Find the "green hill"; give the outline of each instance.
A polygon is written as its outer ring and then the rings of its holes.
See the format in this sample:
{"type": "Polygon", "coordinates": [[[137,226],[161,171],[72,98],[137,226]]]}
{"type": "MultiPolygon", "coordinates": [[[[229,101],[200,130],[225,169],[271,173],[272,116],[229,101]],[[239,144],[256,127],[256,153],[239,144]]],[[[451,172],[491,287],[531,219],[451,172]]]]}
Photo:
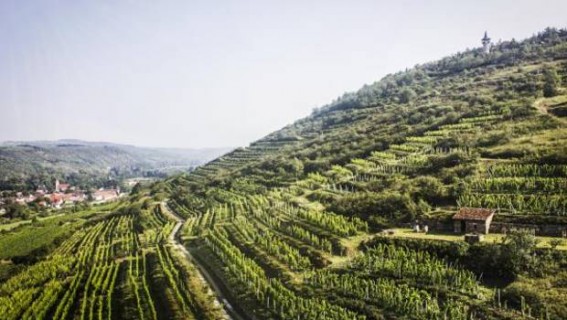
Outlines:
{"type": "MultiPolygon", "coordinates": [[[[564,111],[567,98],[567,31],[550,29],[522,42],[508,41],[494,45],[489,53],[474,49],[390,75],[353,93],[347,93],[312,114],[243,148],[220,157],[189,174],[176,177],[154,186],[154,193],[168,191],[170,208],[192,221],[186,232],[189,246],[214,270],[227,266],[218,276],[231,284],[235,295],[243,298],[247,307],[265,317],[276,314],[288,319],[300,316],[305,309],[289,309],[289,305],[305,304],[292,299],[321,298],[368,318],[414,317],[419,304],[412,306],[408,294],[439,308],[423,318],[500,318],[515,317],[482,297],[480,286],[470,290],[458,284],[442,284],[433,280],[437,271],[402,271],[413,264],[434,266],[434,257],[462,265],[489,283],[504,281],[506,302],[526,315],[526,299],[530,300],[530,312],[560,318],[567,316],[561,297],[567,288],[561,284],[567,276],[564,267],[545,269],[542,264],[558,266],[548,260],[516,260],[506,255],[517,248],[512,235],[502,244],[459,249],[443,242],[378,236],[369,241],[373,234],[385,228],[407,227],[416,220],[433,232],[443,234],[452,232],[452,215],[461,207],[494,208],[493,233],[523,227],[542,235],[560,236],[567,228],[567,119],[564,111]],[[284,309],[266,307],[266,297],[253,294],[263,286],[243,279],[254,276],[271,278],[268,290],[284,309]],[[377,251],[370,256],[388,257],[379,269],[376,258],[351,259],[348,255],[366,247],[357,247],[361,241],[377,251]],[[528,274],[554,274],[559,271],[559,277],[545,280],[512,281],[528,274]],[[245,274],[229,267],[241,264],[262,270],[245,274]],[[432,261],[426,262],[408,258],[414,254],[430,254],[432,261]],[[410,285],[403,294],[389,285],[410,285]],[[556,281],[544,291],[537,290],[546,281],[556,281]],[[373,298],[368,288],[383,288],[373,298]],[[424,296],[411,290],[421,290],[430,292],[424,296]],[[396,294],[407,298],[395,302],[396,294]],[[479,300],[465,298],[470,293],[479,300]],[[393,256],[406,256],[402,262],[393,256]],[[295,292],[288,297],[287,288],[295,292]]],[[[329,307],[325,312],[342,312],[329,307]]]]}
{"type": "Polygon", "coordinates": [[[92,187],[101,186],[110,178],[116,179],[129,177],[150,176],[162,177],[173,172],[182,172],[201,164],[227,151],[227,149],[182,149],[144,148],[118,144],[90,142],[77,140],[59,140],[53,141],[19,142],[6,142],[0,145],[0,190],[14,190],[18,191],[33,190],[42,186],[52,187],[55,179],[60,179],[75,185],[88,185],[92,187]]]}
{"type": "Polygon", "coordinates": [[[192,173],[169,181],[180,186],[180,194],[189,191],[189,197],[210,199],[210,194],[227,191],[236,193],[263,192],[276,188],[284,188],[311,202],[320,203],[338,213],[358,216],[378,225],[380,221],[410,221],[438,207],[481,206],[498,208],[501,214],[565,216],[567,209],[564,196],[567,157],[565,105],[567,101],[567,93],[561,85],[567,83],[567,45],[565,32],[551,29],[523,42],[503,42],[495,46],[488,55],[479,50],[471,50],[386,77],[353,93],[347,93],[328,105],[314,111],[312,115],[252,143],[249,147],[238,149],[200,167],[192,173]],[[552,97],[544,97],[545,88],[553,83],[552,97]],[[537,203],[548,203],[548,207],[539,207],[537,203]],[[547,193],[537,192],[545,186],[547,193]],[[503,172],[516,167],[515,172],[503,172]]]}

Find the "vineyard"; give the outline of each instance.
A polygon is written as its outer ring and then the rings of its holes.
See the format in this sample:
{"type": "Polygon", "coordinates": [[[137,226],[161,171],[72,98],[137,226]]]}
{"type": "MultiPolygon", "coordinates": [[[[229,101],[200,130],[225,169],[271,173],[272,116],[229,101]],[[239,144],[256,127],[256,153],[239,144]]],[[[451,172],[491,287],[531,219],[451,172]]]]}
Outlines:
{"type": "MultiPolygon", "coordinates": [[[[361,252],[357,244],[368,236],[371,228],[364,219],[336,214],[327,210],[321,203],[332,197],[344,197],[356,194],[373,183],[382,182],[392,174],[414,176],[431,170],[431,159],[457,153],[472,157],[476,152],[474,148],[464,146],[444,147],[441,142],[452,135],[467,133],[474,134],[488,130],[504,119],[502,114],[494,113],[461,118],[457,123],[438,126],[420,134],[407,136],[405,142],[391,145],[388,149],[373,152],[366,158],[356,158],[343,165],[334,165],[330,170],[310,174],[283,187],[262,190],[253,182],[233,184],[231,188],[210,187],[202,199],[182,192],[185,188],[192,189],[191,177],[179,177],[171,181],[168,188],[174,191],[168,207],[188,219],[183,229],[187,247],[215,276],[242,305],[247,317],[265,319],[381,319],[383,314],[393,318],[424,319],[546,318],[544,309],[538,309],[539,315],[532,315],[532,308],[525,302],[515,309],[502,302],[501,292],[486,288],[482,283],[482,274],[475,273],[453,261],[439,257],[427,251],[394,244],[372,246],[361,252]]],[[[476,177],[466,181],[465,189],[456,200],[456,205],[498,208],[500,214],[505,214],[511,205],[514,213],[534,210],[531,214],[562,215],[564,211],[566,183],[563,166],[524,164],[493,164],[480,169],[476,177]]],[[[198,178],[215,180],[215,172],[198,178]]]]}
{"type": "Polygon", "coordinates": [[[156,205],[135,216],[131,214],[118,214],[93,223],[76,232],[51,253],[47,259],[29,267],[0,285],[0,311],[3,319],[113,319],[117,318],[148,319],[216,319],[220,313],[210,307],[211,297],[195,295],[191,292],[203,292],[203,284],[196,280],[196,273],[166,241],[175,223],[162,214],[160,205],[156,205]]]}
{"type": "Polygon", "coordinates": [[[553,165],[519,164],[513,163],[511,164],[496,164],[486,165],[476,178],[472,180],[458,200],[460,205],[470,207],[485,207],[497,209],[503,213],[526,215],[550,215],[563,216],[567,215],[567,165],[553,165]]]}
{"type": "MultiPolygon", "coordinates": [[[[333,320],[438,319],[442,320],[541,319],[567,319],[567,259],[564,238],[567,233],[567,125],[564,118],[544,110],[551,100],[542,93],[551,72],[567,80],[566,34],[546,34],[525,41],[499,44],[486,56],[470,51],[394,74],[314,110],[311,115],[186,173],[141,185],[113,205],[31,220],[12,221],[8,228],[0,228],[0,319],[230,319],[333,320]],[[475,243],[464,242],[464,235],[454,233],[452,216],[463,207],[496,209],[491,226],[499,225],[498,234],[475,243]],[[406,230],[413,238],[395,230],[406,230]]],[[[566,97],[567,88],[557,87],[557,97],[566,97]]]]}
{"type": "MultiPolygon", "coordinates": [[[[232,296],[237,297],[248,318],[272,319],[377,319],[382,314],[413,319],[472,319],[490,317],[521,317],[521,313],[494,304],[495,292],[483,287],[479,276],[459,265],[437,257],[424,250],[418,250],[396,245],[373,245],[362,252],[348,240],[363,237],[370,231],[367,223],[357,218],[349,218],[329,212],[321,211],[296,202],[297,194],[315,182],[299,181],[292,187],[273,190],[263,195],[248,196],[234,191],[226,191],[224,199],[203,214],[191,214],[183,226],[187,247],[206,269],[211,270],[232,296]]],[[[184,208],[171,199],[170,210],[180,210],[184,208]]],[[[197,212],[194,208],[185,208],[184,212],[197,212]]],[[[310,178],[321,180],[321,176],[310,178]]]]}

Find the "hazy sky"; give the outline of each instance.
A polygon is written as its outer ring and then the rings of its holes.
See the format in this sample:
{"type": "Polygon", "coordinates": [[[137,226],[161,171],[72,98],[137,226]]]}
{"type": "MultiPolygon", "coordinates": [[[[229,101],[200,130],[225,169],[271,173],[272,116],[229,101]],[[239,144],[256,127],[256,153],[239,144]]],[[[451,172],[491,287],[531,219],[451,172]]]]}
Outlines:
{"type": "Polygon", "coordinates": [[[97,0],[0,0],[0,140],[26,140],[70,138],[127,143],[146,146],[182,147],[242,146],[309,114],[314,107],[324,105],[344,92],[355,90],[388,74],[479,45],[483,32],[487,29],[493,40],[528,37],[548,26],[567,27],[567,1],[478,1],[307,1],[287,1],[97,0]]]}

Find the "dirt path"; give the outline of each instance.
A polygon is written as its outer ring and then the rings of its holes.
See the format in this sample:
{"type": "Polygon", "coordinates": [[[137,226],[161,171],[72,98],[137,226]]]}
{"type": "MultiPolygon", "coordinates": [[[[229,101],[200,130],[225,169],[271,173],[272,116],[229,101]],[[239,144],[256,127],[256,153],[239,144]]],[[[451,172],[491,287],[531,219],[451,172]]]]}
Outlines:
{"type": "Polygon", "coordinates": [[[219,301],[222,301],[224,313],[227,319],[242,320],[246,320],[249,318],[237,311],[233,306],[226,298],[221,289],[209,272],[199,263],[179,240],[179,232],[185,221],[182,217],[179,216],[167,206],[165,202],[162,202],[162,211],[176,221],[176,224],[169,236],[169,243],[173,246],[185,256],[189,261],[195,265],[198,272],[198,276],[202,282],[206,283],[208,287],[214,291],[216,297],[215,301],[215,305],[220,305],[219,301]]]}

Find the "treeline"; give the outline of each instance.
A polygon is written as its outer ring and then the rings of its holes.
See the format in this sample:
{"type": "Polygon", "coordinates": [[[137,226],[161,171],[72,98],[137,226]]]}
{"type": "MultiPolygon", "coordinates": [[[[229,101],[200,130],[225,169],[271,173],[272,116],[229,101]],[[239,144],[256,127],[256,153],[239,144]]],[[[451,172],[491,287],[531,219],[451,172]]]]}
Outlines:
{"type": "MultiPolygon", "coordinates": [[[[488,54],[484,54],[480,49],[472,49],[423,65],[418,65],[411,69],[394,74],[388,75],[374,84],[366,85],[357,92],[346,93],[330,104],[314,110],[314,115],[340,110],[381,106],[391,103],[407,103],[418,97],[433,98],[436,94],[430,90],[435,83],[433,80],[437,77],[454,75],[463,72],[473,73],[469,76],[479,76],[492,68],[513,66],[522,63],[544,59],[552,60],[557,59],[566,59],[565,52],[559,48],[552,50],[544,50],[552,47],[563,44],[567,38],[567,29],[548,28],[542,32],[522,41],[511,40],[494,44],[488,54]]],[[[558,77],[554,71],[550,70],[545,72],[546,84],[544,88],[544,96],[552,96],[556,94],[558,77]]],[[[525,83],[519,87],[518,91],[536,91],[537,81],[528,75],[525,83]]]]}

